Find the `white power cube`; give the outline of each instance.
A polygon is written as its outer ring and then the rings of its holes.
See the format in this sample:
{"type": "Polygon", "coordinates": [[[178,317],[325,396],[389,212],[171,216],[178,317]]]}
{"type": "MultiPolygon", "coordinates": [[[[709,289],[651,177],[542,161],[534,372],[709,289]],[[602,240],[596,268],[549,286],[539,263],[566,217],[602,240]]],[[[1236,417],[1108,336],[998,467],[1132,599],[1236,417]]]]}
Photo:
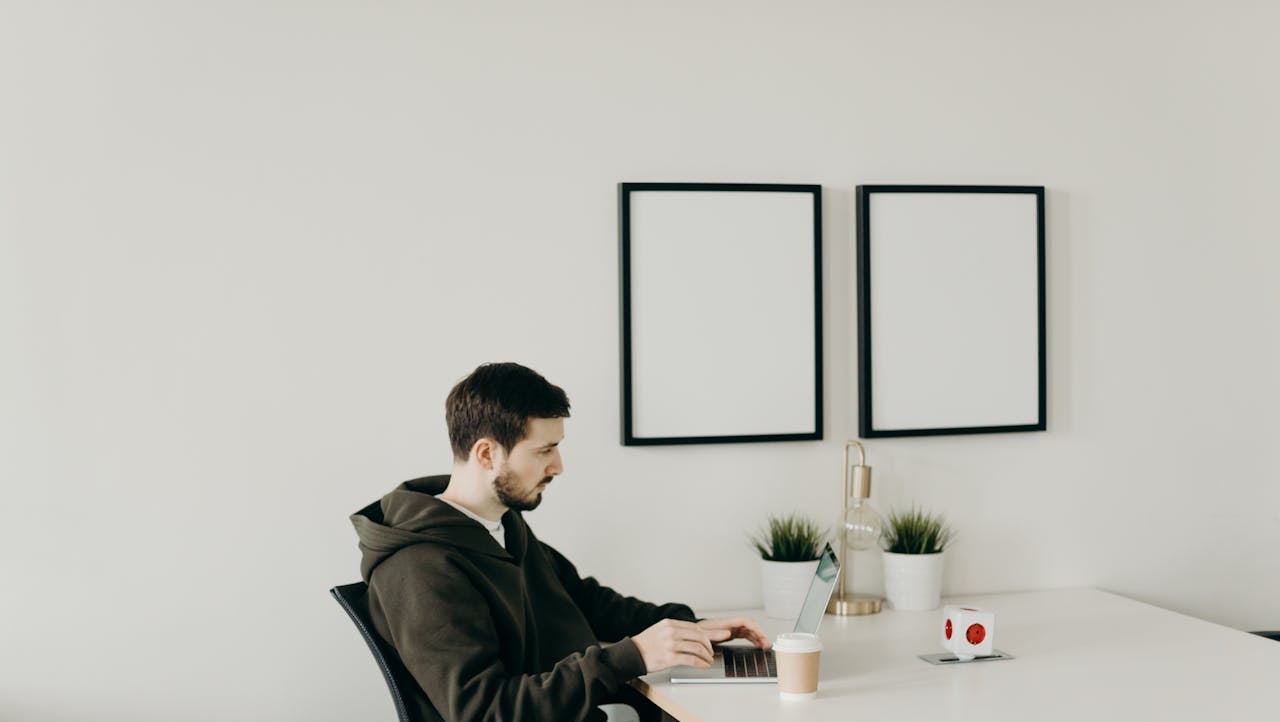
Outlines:
{"type": "Polygon", "coordinates": [[[977,608],[949,605],[944,607],[941,634],[941,643],[943,648],[955,655],[960,661],[968,661],[980,656],[988,656],[993,654],[994,626],[994,614],[977,608]]]}

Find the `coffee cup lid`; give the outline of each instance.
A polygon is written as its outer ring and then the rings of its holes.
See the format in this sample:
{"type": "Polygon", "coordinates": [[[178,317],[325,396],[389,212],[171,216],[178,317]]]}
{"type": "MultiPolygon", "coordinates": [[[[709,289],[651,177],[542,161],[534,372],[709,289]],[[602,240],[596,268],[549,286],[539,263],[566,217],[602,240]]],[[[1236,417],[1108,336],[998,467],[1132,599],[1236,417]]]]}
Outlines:
{"type": "Polygon", "coordinates": [[[821,651],[823,647],[821,640],[815,634],[796,632],[779,634],[775,640],[773,648],[775,652],[792,653],[805,653],[821,651]]]}

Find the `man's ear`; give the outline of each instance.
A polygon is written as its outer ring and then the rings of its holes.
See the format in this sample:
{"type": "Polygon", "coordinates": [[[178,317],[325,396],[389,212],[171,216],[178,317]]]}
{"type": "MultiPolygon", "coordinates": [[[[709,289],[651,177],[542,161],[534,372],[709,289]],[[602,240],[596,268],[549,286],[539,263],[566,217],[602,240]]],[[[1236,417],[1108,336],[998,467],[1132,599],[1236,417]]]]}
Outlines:
{"type": "Polygon", "coordinates": [[[471,458],[477,462],[482,468],[488,471],[493,471],[496,467],[500,448],[496,441],[490,438],[482,437],[473,444],[470,454],[471,458]]]}

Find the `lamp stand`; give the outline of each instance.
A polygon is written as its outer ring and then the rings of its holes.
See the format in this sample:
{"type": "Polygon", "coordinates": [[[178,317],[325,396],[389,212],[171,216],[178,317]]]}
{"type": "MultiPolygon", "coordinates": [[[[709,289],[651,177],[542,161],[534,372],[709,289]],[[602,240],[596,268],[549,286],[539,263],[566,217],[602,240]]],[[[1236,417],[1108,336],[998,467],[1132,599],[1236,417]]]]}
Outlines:
{"type": "Polygon", "coordinates": [[[858,616],[874,614],[881,612],[883,599],[876,597],[856,597],[846,600],[832,600],[828,606],[827,613],[839,616],[858,616]]]}

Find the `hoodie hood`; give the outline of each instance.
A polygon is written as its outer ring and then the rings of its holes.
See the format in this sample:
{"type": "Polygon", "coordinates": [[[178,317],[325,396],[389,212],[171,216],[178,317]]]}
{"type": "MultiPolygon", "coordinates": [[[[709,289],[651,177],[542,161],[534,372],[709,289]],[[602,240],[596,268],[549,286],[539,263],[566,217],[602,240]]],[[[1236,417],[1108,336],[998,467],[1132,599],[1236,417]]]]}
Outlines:
{"type": "Polygon", "coordinates": [[[509,511],[501,518],[507,530],[507,544],[513,551],[509,553],[497,544],[485,528],[450,505],[436,498],[448,485],[450,475],[436,475],[405,481],[379,500],[368,505],[350,517],[359,539],[362,578],[367,584],[375,567],[400,549],[413,545],[427,543],[451,547],[469,554],[480,554],[514,561],[513,553],[520,557],[525,543],[525,528],[519,514],[509,511]]]}

